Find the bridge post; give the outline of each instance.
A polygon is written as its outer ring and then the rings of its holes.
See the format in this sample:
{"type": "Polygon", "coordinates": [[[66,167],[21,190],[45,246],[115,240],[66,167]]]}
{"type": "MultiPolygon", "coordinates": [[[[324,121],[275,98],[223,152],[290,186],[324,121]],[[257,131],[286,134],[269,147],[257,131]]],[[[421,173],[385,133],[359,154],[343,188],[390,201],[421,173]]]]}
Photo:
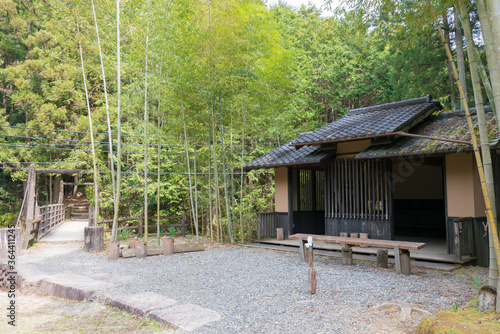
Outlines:
{"type": "Polygon", "coordinates": [[[35,198],[35,194],[36,176],[35,167],[32,163],[29,167],[27,186],[27,193],[26,200],[27,198],[26,207],[26,223],[25,236],[23,242],[23,249],[27,249],[32,227],[32,221],[34,220],[35,198]]]}
{"type": "Polygon", "coordinates": [[[60,180],[59,193],[58,204],[62,204],[64,199],[64,183],[62,179],[60,180]]]}

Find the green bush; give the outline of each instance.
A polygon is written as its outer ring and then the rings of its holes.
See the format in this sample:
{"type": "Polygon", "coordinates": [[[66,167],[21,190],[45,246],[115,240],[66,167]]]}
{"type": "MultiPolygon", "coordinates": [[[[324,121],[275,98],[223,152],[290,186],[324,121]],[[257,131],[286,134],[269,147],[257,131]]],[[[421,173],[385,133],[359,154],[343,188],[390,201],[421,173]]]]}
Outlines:
{"type": "Polygon", "coordinates": [[[131,231],[127,229],[124,229],[120,230],[117,236],[117,238],[119,241],[123,240],[127,240],[128,237],[131,231]]]}
{"type": "Polygon", "coordinates": [[[17,217],[17,213],[6,213],[2,215],[0,215],[0,228],[12,227],[13,226],[16,224],[17,217]]]}
{"type": "Polygon", "coordinates": [[[174,238],[175,236],[175,227],[171,226],[168,228],[169,234],[170,232],[170,237],[174,238]]]}

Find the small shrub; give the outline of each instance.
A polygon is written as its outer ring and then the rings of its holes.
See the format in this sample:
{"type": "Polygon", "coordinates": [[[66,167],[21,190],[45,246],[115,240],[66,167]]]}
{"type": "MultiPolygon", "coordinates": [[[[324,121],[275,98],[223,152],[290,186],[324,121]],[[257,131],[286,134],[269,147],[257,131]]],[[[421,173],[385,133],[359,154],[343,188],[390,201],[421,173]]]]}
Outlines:
{"type": "Polygon", "coordinates": [[[18,213],[7,213],[0,215],[0,228],[5,228],[10,227],[15,225],[17,218],[18,213]]]}
{"type": "Polygon", "coordinates": [[[117,238],[119,241],[123,240],[127,240],[128,237],[131,231],[127,229],[121,229],[123,230],[119,231],[117,238]]]}
{"type": "Polygon", "coordinates": [[[171,226],[168,228],[168,229],[170,236],[170,237],[174,238],[175,236],[175,227],[171,226]]]}

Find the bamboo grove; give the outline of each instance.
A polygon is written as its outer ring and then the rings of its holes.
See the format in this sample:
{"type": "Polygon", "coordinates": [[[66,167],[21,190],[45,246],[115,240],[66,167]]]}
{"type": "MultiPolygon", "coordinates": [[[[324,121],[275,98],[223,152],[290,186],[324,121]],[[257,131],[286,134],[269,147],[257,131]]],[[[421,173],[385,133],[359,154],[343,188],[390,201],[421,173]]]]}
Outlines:
{"type": "MultiPolygon", "coordinates": [[[[450,109],[457,104],[457,90],[449,82],[447,57],[436,30],[430,23],[412,30],[403,28],[392,7],[383,7],[377,20],[361,20],[359,8],[352,11],[340,10],[325,18],[312,6],[293,9],[283,4],[268,7],[260,0],[138,0],[40,1],[0,0],[0,88],[2,97],[0,107],[1,216],[6,220],[18,212],[23,192],[21,182],[26,180],[28,165],[89,169],[86,179],[99,181],[99,203],[93,203],[100,217],[108,219],[141,213],[160,216],[186,212],[194,235],[207,235],[218,241],[247,242],[255,236],[255,212],[273,210],[273,175],[267,171],[244,172],[242,166],[254,158],[286,142],[301,132],[312,130],[342,115],[348,109],[432,94],[450,109]]],[[[51,176],[39,182],[39,202],[46,201],[50,196],[51,176]]],[[[440,23],[453,40],[454,15],[441,15],[440,23]]],[[[86,186],[87,197],[94,201],[94,187],[86,186]]],[[[472,82],[468,76],[463,86],[471,92],[472,82]]],[[[479,60],[484,59],[484,47],[478,45],[479,60]]],[[[450,6],[437,6],[440,13],[449,11],[450,6]]],[[[478,34],[477,22],[472,22],[472,34],[478,34]]]]}

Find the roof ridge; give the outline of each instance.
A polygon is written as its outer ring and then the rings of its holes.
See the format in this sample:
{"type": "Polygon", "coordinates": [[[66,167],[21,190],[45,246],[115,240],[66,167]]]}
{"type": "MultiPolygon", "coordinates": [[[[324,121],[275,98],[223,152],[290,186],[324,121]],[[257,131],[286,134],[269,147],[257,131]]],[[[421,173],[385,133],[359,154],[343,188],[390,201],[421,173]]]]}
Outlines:
{"type": "Polygon", "coordinates": [[[388,103],[367,107],[349,110],[347,111],[347,115],[357,115],[380,110],[389,109],[406,106],[417,104],[427,103],[431,102],[432,98],[431,95],[425,95],[427,96],[407,100],[388,103]]]}
{"type": "MultiPolygon", "coordinates": [[[[457,109],[457,110],[442,112],[439,113],[435,116],[439,119],[457,117],[464,117],[466,116],[465,111],[464,109],[457,109]]],[[[468,109],[472,117],[473,116],[477,114],[476,109],[476,107],[472,107],[468,109]]],[[[488,113],[492,112],[492,109],[490,105],[486,105],[484,106],[484,110],[487,114],[488,113]]]]}

